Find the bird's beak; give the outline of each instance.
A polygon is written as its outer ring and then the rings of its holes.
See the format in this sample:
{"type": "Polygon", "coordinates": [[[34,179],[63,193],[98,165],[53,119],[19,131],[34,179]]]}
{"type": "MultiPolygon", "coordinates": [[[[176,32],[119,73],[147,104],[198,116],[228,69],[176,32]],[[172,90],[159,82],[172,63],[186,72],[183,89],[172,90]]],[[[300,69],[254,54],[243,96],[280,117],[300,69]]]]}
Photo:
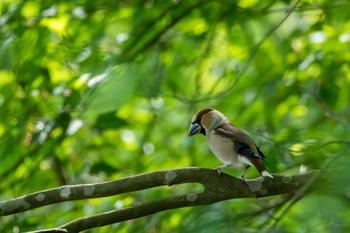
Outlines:
{"type": "Polygon", "coordinates": [[[190,127],[188,132],[188,136],[190,137],[196,134],[201,132],[202,128],[202,126],[200,124],[196,123],[192,123],[190,127]]]}

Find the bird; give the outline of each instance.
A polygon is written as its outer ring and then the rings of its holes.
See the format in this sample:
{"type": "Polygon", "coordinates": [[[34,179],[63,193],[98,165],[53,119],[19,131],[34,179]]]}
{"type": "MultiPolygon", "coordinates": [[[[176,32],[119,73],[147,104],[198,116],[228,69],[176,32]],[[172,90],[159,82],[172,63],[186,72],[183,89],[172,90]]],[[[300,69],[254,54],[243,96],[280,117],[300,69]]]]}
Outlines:
{"type": "Polygon", "coordinates": [[[219,175],[221,174],[221,169],[226,167],[245,171],[243,173],[240,177],[243,183],[246,183],[244,177],[246,172],[249,167],[255,167],[261,176],[273,178],[273,177],[266,169],[262,161],[267,159],[266,157],[254,141],[248,135],[231,123],[229,119],[224,114],[213,108],[204,108],[204,109],[197,111],[192,118],[190,127],[187,135],[190,137],[197,134],[203,134],[206,138],[208,145],[212,153],[224,164],[215,168],[219,175]]]}

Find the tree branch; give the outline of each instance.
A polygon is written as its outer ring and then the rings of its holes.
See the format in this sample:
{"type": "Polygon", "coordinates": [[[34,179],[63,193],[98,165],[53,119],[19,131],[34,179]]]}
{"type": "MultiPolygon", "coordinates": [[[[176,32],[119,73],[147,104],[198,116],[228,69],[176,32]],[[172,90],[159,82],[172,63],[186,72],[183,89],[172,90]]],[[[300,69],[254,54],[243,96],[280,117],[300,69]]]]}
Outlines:
{"type": "Polygon", "coordinates": [[[274,174],[274,179],[263,177],[247,181],[244,185],[240,179],[224,174],[219,177],[215,171],[210,169],[196,168],[182,168],[176,169],[152,172],[133,176],[107,182],[92,184],[71,185],[63,186],[30,194],[17,198],[0,202],[0,216],[13,214],[44,206],[62,202],[110,196],[135,191],[161,186],[188,183],[201,183],[204,187],[204,191],[196,193],[189,193],[185,195],[170,197],[150,202],[141,203],[127,208],[107,212],[78,219],[51,230],[53,231],[64,230],[68,232],[78,232],[84,230],[145,216],[166,210],[185,207],[210,204],[226,200],[238,198],[267,197],[280,194],[300,192],[306,192],[313,184],[321,172],[313,171],[308,173],[295,175],[280,175],[274,174]]]}

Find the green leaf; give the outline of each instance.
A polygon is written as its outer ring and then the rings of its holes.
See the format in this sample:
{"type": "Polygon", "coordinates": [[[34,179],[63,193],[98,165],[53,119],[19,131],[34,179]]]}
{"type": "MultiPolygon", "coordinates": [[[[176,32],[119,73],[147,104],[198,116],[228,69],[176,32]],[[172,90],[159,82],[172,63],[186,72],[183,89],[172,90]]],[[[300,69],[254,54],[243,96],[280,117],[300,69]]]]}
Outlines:
{"type": "Polygon", "coordinates": [[[84,116],[88,122],[92,123],[96,121],[97,117],[102,114],[114,111],[116,111],[126,104],[131,97],[134,92],[135,88],[136,73],[133,66],[129,65],[123,65],[114,67],[114,69],[94,78],[90,79],[90,82],[97,82],[96,84],[92,85],[87,102],[87,108],[84,113],[84,116]]]}
{"type": "Polygon", "coordinates": [[[104,113],[98,116],[95,125],[94,123],[94,128],[99,129],[97,130],[113,129],[122,127],[126,125],[127,123],[125,120],[116,116],[116,112],[114,111],[110,112],[104,113]]]}

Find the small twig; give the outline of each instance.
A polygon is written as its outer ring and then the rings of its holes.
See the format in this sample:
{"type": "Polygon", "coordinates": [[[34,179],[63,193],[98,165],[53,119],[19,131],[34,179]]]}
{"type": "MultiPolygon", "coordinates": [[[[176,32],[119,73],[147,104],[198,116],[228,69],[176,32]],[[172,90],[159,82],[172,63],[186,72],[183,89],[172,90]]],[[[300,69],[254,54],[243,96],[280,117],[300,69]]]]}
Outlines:
{"type": "Polygon", "coordinates": [[[274,223],[269,227],[268,232],[272,231],[283,217],[284,217],[293,205],[299,200],[300,200],[307,191],[314,183],[319,176],[320,176],[320,172],[317,172],[312,175],[307,182],[292,195],[290,199],[291,199],[291,203],[290,201],[289,203],[279,216],[274,218],[274,223]]]}
{"type": "Polygon", "coordinates": [[[65,229],[54,228],[52,229],[48,229],[35,231],[27,232],[28,233],[65,233],[69,232],[65,229]]]}
{"type": "Polygon", "coordinates": [[[294,11],[301,0],[297,0],[295,3],[291,4],[291,5],[286,12],[285,16],[277,23],[270,28],[265,34],[263,38],[251,49],[243,66],[240,70],[236,78],[231,85],[229,85],[226,89],[215,95],[205,96],[201,96],[198,98],[192,99],[181,96],[174,94],[168,95],[164,93],[165,96],[169,96],[177,99],[185,103],[198,103],[206,101],[214,100],[226,95],[234,88],[241,79],[245,73],[249,66],[251,62],[262,45],[279,27],[283,24],[294,11]]]}
{"type": "Polygon", "coordinates": [[[244,65],[238,74],[236,79],[235,80],[224,92],[230,92],[236,85],[240,80],[258,51],[263,43],[283,24],[292,13],[300,2],[302,0],[298,0],[292,4],[286,12],[285,16],[277,23],[270,28],[265,34],[263,38],[251,49],[244,64],[244,65]]]}
{"type": "MultiPolygon", "coordinates": [[[[274,230],[276,226],[280,221],[287,213],[296,202],[301,199],[308,189],[314,184],[315,180],[319,178],[320,174],[326,171],[330,165],[332,163],[341,156],[340,156],[335,155],[330,158],[324,162],[319,172],[310,177],[310,179],[285,202],[287,203],[290,199],[290,201],[282,212],[278,217],[274,218],[274,223],[268,228],[267,232],[270,232],[274,230]]],[[[338,152],[338,155],[346,154],[343,152],[347,151],[347,147],[346,146],[344,149],[338,152]]]]}

